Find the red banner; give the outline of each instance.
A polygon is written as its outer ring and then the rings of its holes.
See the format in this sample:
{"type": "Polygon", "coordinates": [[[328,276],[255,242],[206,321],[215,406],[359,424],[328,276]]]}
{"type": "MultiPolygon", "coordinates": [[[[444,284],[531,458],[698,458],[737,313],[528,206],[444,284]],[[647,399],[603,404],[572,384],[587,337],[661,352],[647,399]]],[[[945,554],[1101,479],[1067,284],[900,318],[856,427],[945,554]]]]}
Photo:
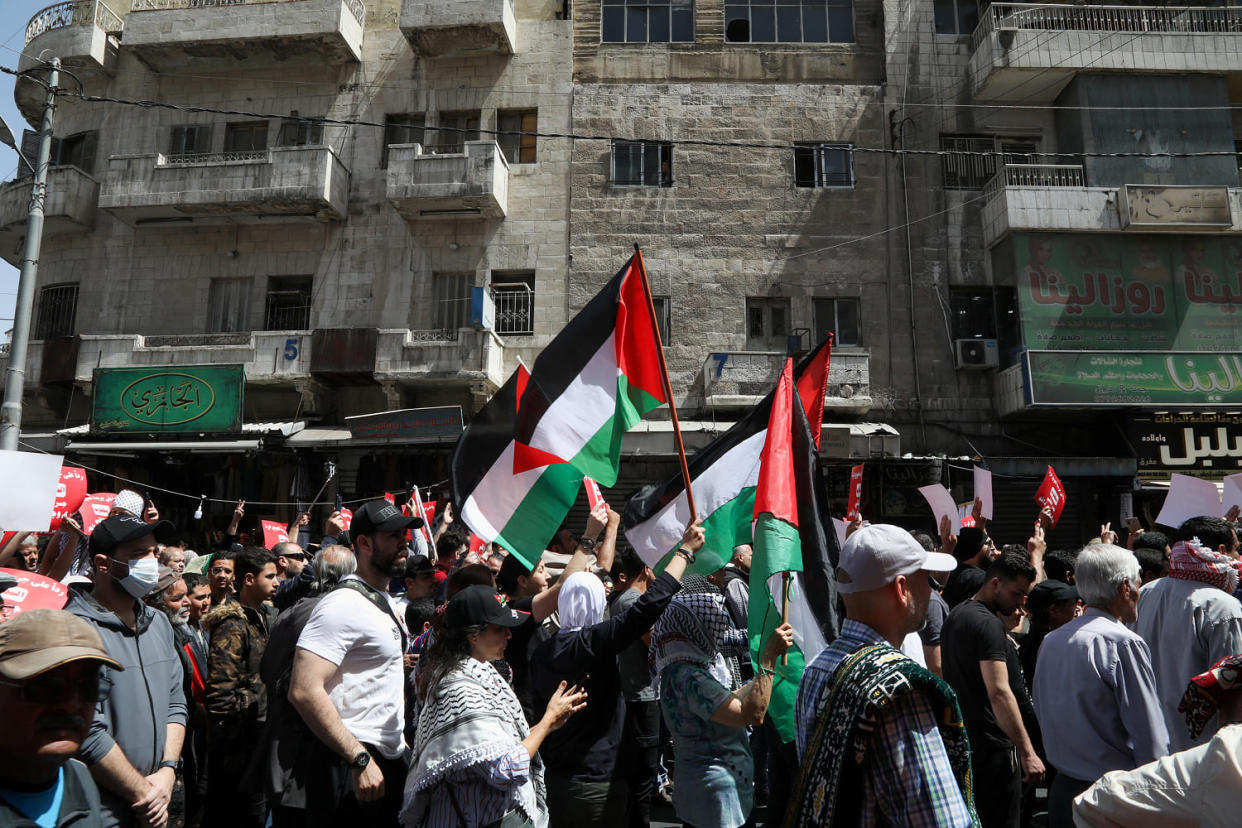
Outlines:
{"type": "Polygon", "coordinates": [[[272,549],[275,545],[289,541],[286,526],[276,521],[266,520],[261,520],[261,524],[264,538],[264,545],[268,550],[272,549]]]}
{"type": "Polygon", "coordinates": [[[49,531],[58,530],[63,518],[74,513],[79,509],[87,495],[87,483],[85,470],[81,468],[68,466],[62,466],[60,477],[56,492],[56,497],[49,527],[49,531]]]}
{"type": "Polygon", "coordinates": [[[10,575],[17,579],[18,584],[3,592],[3,602],[6,607],[12,607],[14,613],[36,609],[62,609],[68,600],[68,587],[60,582],[43,575],[16,569],[0,568],[0,572],[10,575]]]}
{"type": "Polygon", "coordinates": [[[1052,515],[1052,526],[1056,525],[1064,507],[1066,499],[1066,492],[1061,482],[1052,467],[1048,466],[1045,477],[1034,499],[1040,504],[1041,508],[1050,508],[1052,515]]]}
{"type": "Polygon", "coordinates": [[[860,513],[863,479],[865,464],[859,464],[851,468],[849,491],[849,496],[845,518],[847,522],[851,522],[857,518],[860,513]]]}
{"type": "Polygon", "coordinates": [[[339,516],[342,523],[344,531],[349,532],[352,523],[353,511],[347,508],[343,507],[339,511],[339,516]]]}
{"type": "Polygon", "coordinates": [[[414,515],[423,518],[424,524],[420,530],[429,546],[432,538],[431,531],[431,518],[434,513],[434,504],[432,502],[430,512],[422,499],[421,493],[416,486],[411,493],[411,498],[414,504],[414,515]]]}
{"type": "Polygon", "coordinates": [[[592,511],[599,505],[605,502],[603,495],[597,482],[592,478],[584,476],[583,481],[586,491],[589,507],[592,511]]]}
{"type": "Polygon", "coordinates": [[[83,500],[79,508],[82,519],[82,530],[88,536],[98,523],[107,518],[116,497],[115,493],[96,493],[88,496],[83,500]]]}
{"type": "Polygon", "coordinates": [[[425,524],[427,531],[429,541],[430,539],[434,520],[437,508],[437,502],[428,500],[423,503],[423,508],[425,516],[425,524]]]}

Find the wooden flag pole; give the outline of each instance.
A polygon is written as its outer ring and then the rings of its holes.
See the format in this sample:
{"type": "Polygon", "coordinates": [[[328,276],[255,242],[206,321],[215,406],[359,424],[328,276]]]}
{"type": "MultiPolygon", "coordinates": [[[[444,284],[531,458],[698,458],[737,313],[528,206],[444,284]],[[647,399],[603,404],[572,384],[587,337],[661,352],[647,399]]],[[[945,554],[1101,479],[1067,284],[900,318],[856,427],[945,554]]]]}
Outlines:
{"type": "Polygon", "coordinates": [[[671,387],[658,320],[655,313],[655,307],[641,249],[636,242],[634,246],[636,260],[651,318],[655,324],[653,326],[661,376],[671,415],[674,431],[675,442],[678,453],[690,515],[690,523],[698,519],[692,493],[690,474],[676,407],[671,387]]]}
{"type": "MultiPolygon", "coordinates": [[[[782,625],[788,623],[789,599],[792,579],[789,571],[783,572],[783,591],[782,614],[782,625]]],[[[781,658],[781,663],[784,667],[788,665],[788,652],[786,651],[781,658]]]]}

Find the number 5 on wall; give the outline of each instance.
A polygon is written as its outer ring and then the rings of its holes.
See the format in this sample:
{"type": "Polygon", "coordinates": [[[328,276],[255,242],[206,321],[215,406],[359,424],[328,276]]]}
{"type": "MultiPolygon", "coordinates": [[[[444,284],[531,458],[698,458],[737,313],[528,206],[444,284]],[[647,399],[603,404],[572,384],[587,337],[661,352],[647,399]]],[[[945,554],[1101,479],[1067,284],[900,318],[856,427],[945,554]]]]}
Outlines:
{"type": "Polygon", "coordinates": [[[286,361],[293,361],[299,356],[299,338],[288,338],[285,343],[283,354],[286,361]]]}

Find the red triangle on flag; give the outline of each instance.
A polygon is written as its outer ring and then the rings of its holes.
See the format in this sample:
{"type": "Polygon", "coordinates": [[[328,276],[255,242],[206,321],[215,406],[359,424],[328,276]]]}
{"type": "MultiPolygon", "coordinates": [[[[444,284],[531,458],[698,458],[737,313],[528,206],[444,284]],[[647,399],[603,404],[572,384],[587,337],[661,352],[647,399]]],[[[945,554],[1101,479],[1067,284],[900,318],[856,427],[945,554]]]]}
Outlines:
{"type": "Polygon", "coordinates": [[[533,469],[567,462],[555,455],[521,442],[514,441],[514,464],[513,471],[514,475],[533,469]]]}

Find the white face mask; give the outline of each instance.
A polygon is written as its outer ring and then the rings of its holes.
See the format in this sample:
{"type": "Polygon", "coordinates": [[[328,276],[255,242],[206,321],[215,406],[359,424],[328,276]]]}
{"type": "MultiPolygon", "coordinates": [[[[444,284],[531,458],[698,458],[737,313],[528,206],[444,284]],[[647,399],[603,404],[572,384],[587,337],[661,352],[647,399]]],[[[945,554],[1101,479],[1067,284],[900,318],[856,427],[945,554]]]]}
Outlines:
{"type": "Polygon", "coordinates": [[[110,559],[113,563],[127,566],[128,574],[122,578],[117,578],[113,575],[124,590],[136,599],[141,599],[151,592],[159,581],[159,565],[155,558],[146,558],[128,563],[110,559]]]}

